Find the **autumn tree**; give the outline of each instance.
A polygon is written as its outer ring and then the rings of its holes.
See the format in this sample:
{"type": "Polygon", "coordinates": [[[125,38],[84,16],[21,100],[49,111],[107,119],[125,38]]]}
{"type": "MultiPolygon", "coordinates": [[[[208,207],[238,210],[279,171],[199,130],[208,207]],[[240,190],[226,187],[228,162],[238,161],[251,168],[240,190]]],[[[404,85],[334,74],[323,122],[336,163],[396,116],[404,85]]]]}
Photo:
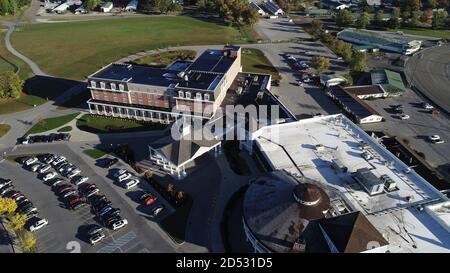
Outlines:
{"type": "Polygon", "coordinates": [[[16,98],[20,97],[23,88],[24,82],[17,74],[12,71],[7,71],[0,74],[0,98],[16,98]]]}
{"type": "Polygon", "coordinates": [[[21,232],[18,233],[19,242],[20,248],[21,246],[22,251],[26,253],[35,252],[36,248],[36,240],[33,234],[30,232],[26,230],[22,229],[21,232]]]}
{"type": "Polygon", "coordinates": [[[25,225],[27,221],[27,219],[26,215],[22,214],[15,214],[11,216],[10,216],[8,220],[8,226],[16,232],[24,228],[25,225]]]}
{"type": "Polygon", "coordinates": [[[14,213],[17,208],[17,205],[14,199],[8,198],[0,198],[0,214],[10,214],[14,213]]]}
{"type": "Polygon", "coordinates": [[[433,11],[430,9],[426,9],[423,13],[420,19],[421,22],[427,24],[431,24],[433,19],[433,11]]]}

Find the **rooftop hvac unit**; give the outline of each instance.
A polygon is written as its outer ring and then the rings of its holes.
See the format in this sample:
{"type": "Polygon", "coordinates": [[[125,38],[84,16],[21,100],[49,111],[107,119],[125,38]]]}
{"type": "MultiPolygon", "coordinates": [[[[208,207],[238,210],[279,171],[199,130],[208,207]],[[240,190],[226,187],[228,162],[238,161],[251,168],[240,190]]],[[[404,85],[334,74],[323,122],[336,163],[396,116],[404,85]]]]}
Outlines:
{"type": "Polygon", "coordinates": [[[338,159],[333,159],[331,163],[331,167],[337,171],[342,172],[344,173],[348,171],[348,168],[338,159]]]}
{"type": "Polygon", "coordinates": [[[177,74],[179,78],[183,78],[185,76],[185,72],[183,71],[182,71],[177,74]]]}
{"type": "Polygon", "coordinates": [[[238,95],[242,94],[243,88],[242,86],[239,86],[236,91],[236,92],[238,95]]]}
{"type": "Polygon", "coordinates": [[[263,98],[264,92],[263,91],[259,91],[257,94],[257,99],[260,100],[263,98]]]}

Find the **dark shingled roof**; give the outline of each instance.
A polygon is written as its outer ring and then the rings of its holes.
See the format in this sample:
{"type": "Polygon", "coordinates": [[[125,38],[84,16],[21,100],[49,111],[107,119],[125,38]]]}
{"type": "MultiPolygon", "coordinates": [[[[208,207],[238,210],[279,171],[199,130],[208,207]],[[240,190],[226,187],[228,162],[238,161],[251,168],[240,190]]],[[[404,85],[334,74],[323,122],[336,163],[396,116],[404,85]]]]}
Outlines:
{"type": "Polygon", "coordinates": [[[378,231],[361,212],[357,211],[352,213],[346,214],[331,218],[318,220],[318,223],[330,238],[340,253],[357,253],[368,250],[367,248],[369,242],[377,242],[381,246],[389,244],[378,231]]]}

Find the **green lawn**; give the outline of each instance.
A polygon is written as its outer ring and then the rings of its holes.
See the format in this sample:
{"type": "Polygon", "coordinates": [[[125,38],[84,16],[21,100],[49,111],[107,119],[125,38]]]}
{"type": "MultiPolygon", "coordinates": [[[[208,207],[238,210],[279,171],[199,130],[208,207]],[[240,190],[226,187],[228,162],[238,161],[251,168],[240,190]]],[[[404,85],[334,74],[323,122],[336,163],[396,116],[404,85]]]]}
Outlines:
{"type": "Polygon", "coordinates": [[[0,124],[0,138],[2,137],[10,130],[11,126],[7,124],[0,124]]]}
{"type": "Polygon", "coordinates": [[[57,130],[59,132],[68,132],[72,131],[73,128],[70,126],[67,126],[63,127],[57,130]]]}
{"type": "Polygon", "coordinates": [[[171,51],[159,53],[154,54],[140,58],[134,61],[134,63],[142,65],[147,65],[161,67],[165,67],[171,63],[177,60],[193,60],[196,56],[196,51],[190,50],[173,50],[175,51],[171,51]]]}
{"type": "Polygon", "coordinates": [[[95,133],[109,133],[132,132],[140,131],[161,130],[167,128],[167,125],[161,124],[159,123],[141,122],[135,120],[127,119],[115,118],[103,116],[86,114],[77,120],[77,127],[81,130],[90,132],[95,133]]]}
{"type": "Polygon", "coordinates": [[[104,151],[97,149],[94,148],[92,149],[83,150],[83,153],[89,156],[94,159],[97,159],[107,154],[104,151]]]}
{"type": "Polygon", "coordinates": [[[121,18],[90,21],[47,24],[39,24],[25,25],[19,28],[13,33],[12,41],[15,48],[36,62],[47,74],[72,79],[84,79],[90,74],[102,67],[121,58],[137,52],[170,46],[217,44],[254,42],[257,38],[252,30],[242,30],[185,16],[151,16],[135,18],[121,18]]]}
{"type": "Polygon", "coordinates": [[[179,244],[183,242],[185,239],[186,228],[190,213],[193,203],[192,197],[186,194],[185,198],[186,198],[182,205],[172,214],[163,219],[160,223],[161,227],[165,230],[174,241],[179,244]]]}
{"type": "Polygon", "coordinates": [[[62,126],[67,123],[74,119],[75,117],[79,115],[79,112],[76,113],[52,118],[49,118],[41,120],[36,124],[26,133],[27,135],[31,134],[35,134],[48,131],[62,126]]]}
{"type": "Polygon", "coordinates": [[[281,79],[280,75],[276,69],[272,64],[266,57],[263,52],[257,49],[243,48],[242,51],[242,63],[244,72],[251,72],[268,74],[272,74],[272,79],[277,80],[281,79]]]}
{"type": "Polygon", "coordinates": [[[403,28],[401,29],[391,30],[397,32],[397,31],[401,31],[407,34],[423,36],[426,36],[439,38],[443,38],[450,39],[450,31],[448,30],[443,30],[427,28],[403,28]]]}

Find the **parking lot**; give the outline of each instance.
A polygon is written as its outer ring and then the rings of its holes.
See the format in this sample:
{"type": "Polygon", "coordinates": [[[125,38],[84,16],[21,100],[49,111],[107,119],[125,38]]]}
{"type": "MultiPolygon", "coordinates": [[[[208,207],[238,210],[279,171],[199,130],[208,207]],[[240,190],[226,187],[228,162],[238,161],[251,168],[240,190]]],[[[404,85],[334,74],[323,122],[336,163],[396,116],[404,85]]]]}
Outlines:
{"type": "Polygon", "coordinates": [[[95,183],[100,190],[100,194],[104,195],[111,201],[111,205],[115,208],[119,208],[121,216],[128,220],[128,225],[114,232],[104,227],[106,238],[92,247],[86,237],[86,231],[93,225],[98,223],[88,205],[75,211],[67,209],[51,189],[51,187],[38,178],[37,174],[26,169],[17,163],[6,160],[0,166],[0,173],[5,177],[12,179],[16,190],[23,192],[33,203],[39,212],[39,217],[45,218],[49,221],[48,225],[35,232],[37,239],[39,252],[69,252],[78,250],[78,243],[82,252],[172,252],[176,251],[176,247],[156,223],[167,213],[171,212],[170,206],[162,198],[158,198],[154,205],[164,203],[166,209],[156,218],[151,217],[149,213],[151,208],[140,205],[137,199],[143,191],[139,188],[148,186],[144,183],[140,183],[137,187],[127,190],[117,185],[109,178],[114,168],[121,168],[125,166],[119,163],[113,167],[111,171],[94,165],[95,161],[89,158],[93,164],[87,164],[83,155],[79,155],[71,151],[66,144],[37,144],[32,146],[20,147],[16,150],[17,154],[51,153],[66,156],[67,160],[75,165],[82,171],[82,175],[89,177],[89,183],[95,183]]]}
{"type": "Polygon", "coordinates": [[[425,159],[432,165],[440,170],[440,172],[450,178],[450,167],[449,169],[450,154],[447,152],[450,148],[450,126],[449,117],[442,113],[438,115],[433,115],[421,107],[420,102],[426,101],[415,93],[408,89],[402,96],[393,98],[375,100],[366,102],[375,109],[385,118],[385,122],[363,125],[362,127],[367,130],[384,131],[390,135],[396,136],[400,139],[407,139],[411,147],[416,150],[425,154],[425,159]],[[401,120],[398,114],[394,114],[391,105],[403,104],[404,112],[411,117],[406,120],[401,120]],[[444,141],[444,143],[438,144],[433,144],[428,138],[428,136],[438,134],[444,141]]]}

